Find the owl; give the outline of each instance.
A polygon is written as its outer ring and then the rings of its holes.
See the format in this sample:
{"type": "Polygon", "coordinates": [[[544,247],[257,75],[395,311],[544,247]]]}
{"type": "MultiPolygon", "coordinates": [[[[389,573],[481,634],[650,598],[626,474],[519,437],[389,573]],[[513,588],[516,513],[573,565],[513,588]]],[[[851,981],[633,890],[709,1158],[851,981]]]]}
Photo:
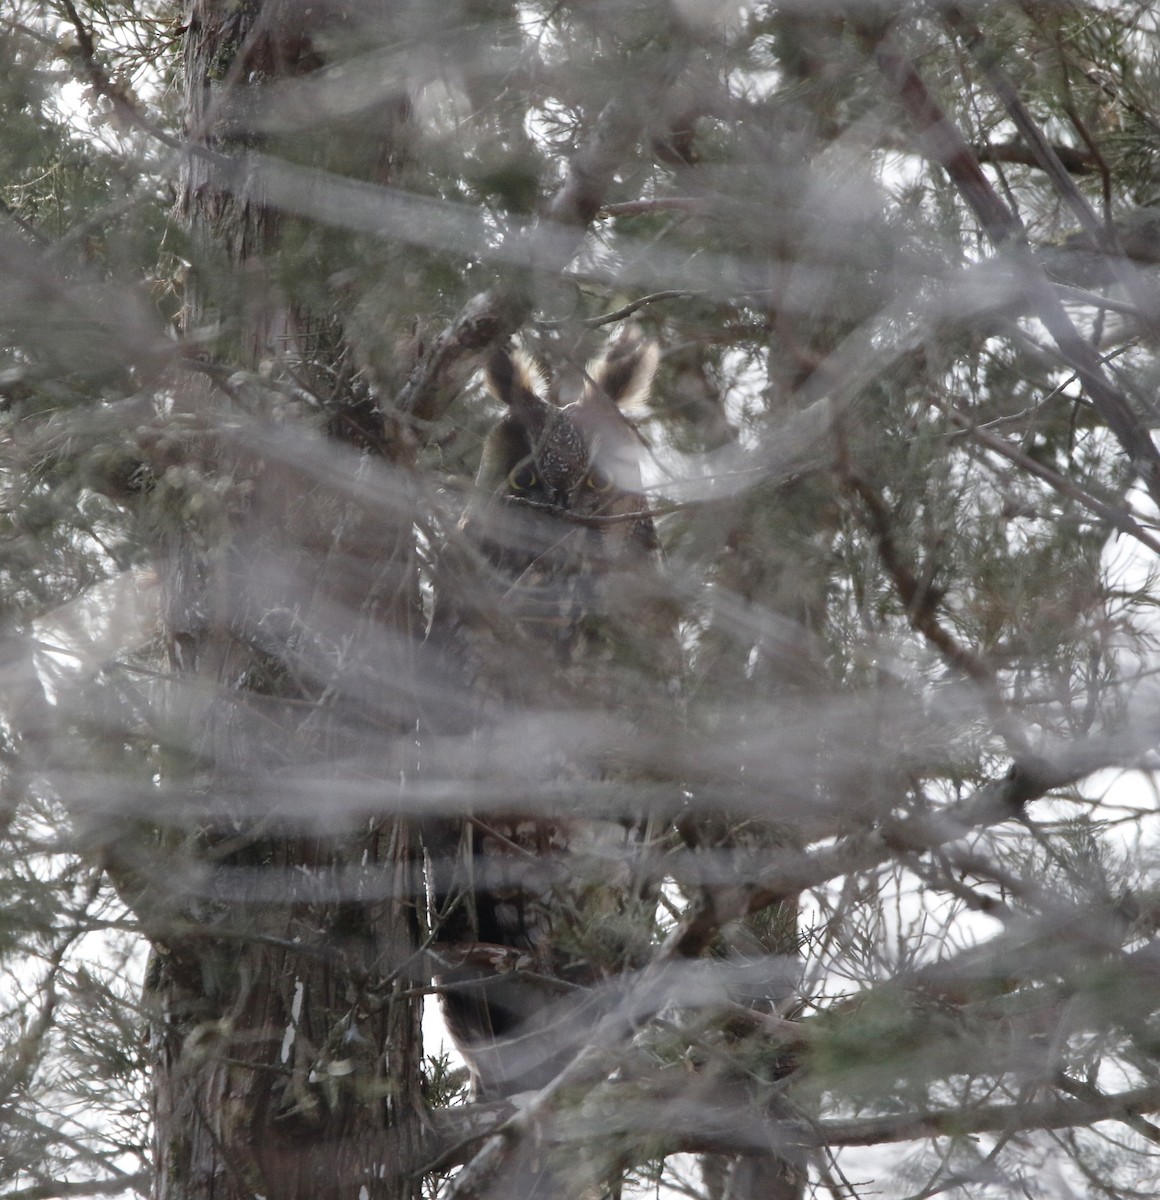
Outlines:
{"type": "MultiPolygon", "coordinates": [[[[450,594],[438,597],[434,626],[446,656],[454,657],[478,708],[471,746],[483,747],[488,727],[518,726],[524,715],[623,714],[637,689],[658,687],[656,671],[641,666],[651,656],[641,648],[672,639],[655,612],[660,567],[657,534],[641,482],[641,439],[622,410],[646,396],[658,359],[656,347],[629,333],[586,368],[577,398],[561,405],[530,358],[498,348],[487,362],[484,381],[505,412],[486,436],[474,494],[459,524],[458,556],[445,573],[450,594]]],[[[431,905],[442,1003],[449,1030],[474,1072],[477,1094],[493,1098],[542,1087],[568,1062],[606,1002],[616,976],[643,955],[652,925],[654,903],[642,865],[646,834],[638,813],[580,816],[546,797],[567,797],[570,786],[607,776],[605,765],[540,746],[531,765],[517,771],[525,796],[445,822],[426,840],[436,850],[431,905]],[[545,799],[530,794],[538,778],[545,799]]],[[[496,791],[484,767],[476,793],[496,791]]]]}
{"type": "Polygon", "coordinates": [[[500,348],[490,358],[484,375],[491,394],[505,405],[506,413],[485,439],[475,495],[460,526],[492,566],[503,595],[505,617],[518,619],[521,631],[553,651],[557,662],[579,664],[591,647],[584,630],[599,618],[607,639],[611,623],[624,618],[625,594],[657,560],[659,543],[641,481],[641,440],[622,410],[638,404],[647,395],[657,363],[657,347],[630,334],[610,344],[603,356],[587,366],[578,400],[562,406],[545,396],[546,382],[530,359],[500,348]]]}
{"type": "Polygon", "coordinates": [[[498,348],[491,357],[484,374],[490,393],[507,407],[507,415],[487,434],[477,481],[481,496],[465,518],[465,526],[478,518],[481,509],[495,504],[514,505],[573,524],[575,533],[584,532],[588,550],[600,547],[600,558],[607,563],[620,556],[652,555],[658,546],[646,499],[641,495],[640,438],[621,410],[640,403],[647,395],[657,363],[657,348],[630,335],[611,344],[605,354],[585,369],[582,392],[576,401],[561,407],[542,395],[547,385],[535,364],[526,356],[498,348]]]}

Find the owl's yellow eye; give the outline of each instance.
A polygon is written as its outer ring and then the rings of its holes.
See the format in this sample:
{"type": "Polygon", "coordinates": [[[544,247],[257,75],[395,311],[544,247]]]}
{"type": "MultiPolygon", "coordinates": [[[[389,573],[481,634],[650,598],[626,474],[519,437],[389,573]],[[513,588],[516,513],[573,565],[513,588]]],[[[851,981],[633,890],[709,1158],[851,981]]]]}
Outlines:
{"type": "Polygon", "coordinates": [[[586,483],[589,488],[599,493],[604,493],[611,489],[613,485],[613,479],[599,468],[593,467],[590,471],[587,477],[586,483]]]}
{"type": "Polygon", "coordinates": [[[523,462],[515,467],[508,475],[508,484],[514,491],[526,491],[535,486],[537,479],[535,472],[531,464],[527,462],[523,462]]]}

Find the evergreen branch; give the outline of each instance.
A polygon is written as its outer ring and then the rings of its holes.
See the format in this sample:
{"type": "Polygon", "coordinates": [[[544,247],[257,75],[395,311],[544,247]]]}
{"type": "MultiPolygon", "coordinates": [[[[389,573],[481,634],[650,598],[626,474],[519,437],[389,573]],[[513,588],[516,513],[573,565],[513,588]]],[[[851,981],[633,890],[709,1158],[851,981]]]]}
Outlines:
{"type": "Polygon", "coordinates": [[[187,145],[142,114],[123,89],[115,85],[99,62],[93,33],[81,18],[72,0],[60,0],[74,29],[77,40],[77,49],[84,74],[95,92],[109,101],[117,118],[126,125],[151,136],[171,149],[187,151],[187,145]]]}
{"type": "MultiPolygon", "coordinates": [[[[1055,281],[1054,287],[1062,299],[1094,308],[1133,317],[1138,316],[1140,310],[1135,303],[1118,300],[1071,284],[1055,281]]],[[[1105,356],[1105,362],[1114,356],[1105,356]]],[[[1068,253],[1065,249],[1060,253],[1068,253]]]]}
{"type": "MultiPolygon", "coordinates": [[[[667,979],[670,964],[699,955],[728,922],[791,897],[836,876],[869,869],[893,857],[900,850],[924,849],[961,838],[969,830],[1017,817],[1024,804],[1069,779],[1090,773],[1094,767],[1086,755],[1075,753],[1069,761],[1013,767],[1004,778],[978,790],[970,799],[949,806],[939,815],[884,822],[881,828],[814,855],[794,855],[791,862],[776,861],[758,876],[757,886],[716,891],[709,899],[703,893],[683,922],[671,932],[621,1003],[598,1022],[587,1043],[557,1077],[530,1098],[517,1113],[502,1120],[442,1194],[444,1200],[472,1200],[486,1195],[512,1164],[525,1140],[543,1136],[549,1116],[563,1095],[574,1105],[578,1097],[602,1082],[618,1061],[617,1052],[647,1016],[673,1000],[667,979]]],[[[803,1137],[818,1136],[821,1140],[797,1144],[854,1145],[938,1135],[941,1123],[968,1119],[962,1111],[952,1110],[945,1114],[931,1113],[858,1122],[816,1122],[800,1132],[803,1137]],[[826,1134],[810,1135],[814,1128],[826,1134]]],[[[1096,1118],[1074,1119],[1062,1110],[1044,1111],[1049,1127],[1085,1123],[1096,1118]]],[[[1011,1109],[989,1112],[979,1130],[1007,1127],[1011,1109]]],[[[1027,1128],[1044,1127],[1039,1120],[1027,1128]]]]}
{"type": "Polygon", "coordinates": [[[1160,136],[1160,122],[1150,112],[1131,100],[1111,81],[1090,67],[1081,67],[1081,72],[1090,83],[1116,104],[1121,106],[1149,128],[1156,134],[1160,136]]]}
{"type": "Polygon", "coordinates": [[[883,564],[901,601],[911,626],[952,666],[988,691],[995,690],[995,672],[983,659],[960,644],[943,627],[936,616],[942,593],[928,580],[922,582],[905,560],[895,537],[893,517],[882,495],[862,472],[848,464],[843,474],[848,486],[862,501],[869,514],[872,531],[883,564]]]}
{"type": "MultiPolygon", "coordinates": [[[[771,863],[752,879],[744,912],[750,913],[846,875],[874,870],[903,853],[922,852],[960,839],[972,832],[1019,818],[1027,804],[1046,795],[1049,791],[1070,785],[1100,769],[1140,758],[1157,741],[1153,730],[1145,729],[1114,738],[1085,740],[1070,746],[1051,757],[1029,756],[1015,763],[1002,778],[989,782],[964,799],[953,802],[935,813],[890,818],[877,827],[812,852],[771,852],[771,863]]],[[[689,951],[709,943],[703,921],[699,928],[692,917],[672,934],[689,951]]]]}
{"type": "MultiPolygon", "coordinates": [[[[634,148],[644,128],[648,113],[656,107],[657,93],[666,92],[683,58],[678,55],[665,58],[663,70],[643,88],[639,84],[607,103],[591,133],[568,164],[564,180],[543,211],[541,220],[535,228],[528,258],[530,272],[557,276],[575,255],[602,206],[616,174],[634,148]]],[[[430,420],[462,360],[510,337],[530,316],[533,301],[524,286],[501,284],[471,298],[414,367],[393,405],[400,414],[430,420]]]]}
{"type": "Polygon", "coordinates": [[[1101,149],[1078,110],[1072,98],[1070,78],[1065,69],[1063,76],[1066,99],[1063,106],[1065,112],[1085,146],[1100,176],[1105,223],[1111,225],[1113,218],[1113,188],[1111,168],[1101,149]]]}
{"type": "Polygon", "coordinates": [[[1160,540],[1139,524],[1128,506],[1110,504],[1100,499],[1069,478],[1031,457],[1015,444],[972,421],[966,414],[932,397],[929,401],[979,445],[997,454],[1029,474],[1041,479],[1062,496],[1077,503],[1121,532],[1131,536],[1155,554],[1160,555],[1160,540]]]}
{"type": "Polygon", "coordinates": [[[42,248],[47,249],[52,246],[52,241],[33,225],[18,214],[8,202],[0,198],[0,212],[30,238],[42,248]]]}
{"type": "Polygon", "coordinates": [[[862,30],[863,45],[892,89],[915,129],[920,148],[944,168],[992,241],[999,245],[1021,236],[1022,228],[1016,215],[997,194],[981,168],[978,159],[932,95],[913,65],[896,47],[888,31],[884,28],[862,30]]]}
{"type": "Polygon", "coordinates": [[[1076,185],[1063,162],[1030,114],[1010,80],[1000,67],[994,53],[980,30],[969,22],[957,6],[951,5],[946,11],[948,21],[975,55],[989,83],[1041,167],[1073,213],[1094,246],[1109,256],[1118,281],[1128,292],[1137,307],[1139,319],[1155,332],[1160,333],[1160,292],[1142,276],[1124,255],[1112,223],[1101,220],[1076,185]]]}
{"type": "MultiPolygon", "coordinates": [[[[108,1154],[86,1142],[83,1137],[69,1134],[62,1127],[49,1125],[33,1116],[28,1115],[15,1105],[0,1107],[0,1121],[10,1129],[15,1128],[35,1136],[44,1143],[50,1143],[69,1148],[75,1155],[74,1165],[78,1161],[89,1163],[102,1170],[112,1172],[118,1178],[129,1181],[124,1186],[132,1186],[131,1180],[135,1177],[110,1162],[108,1154]]],[[[4,1200],[10,1200],[10,1193],[4,1193],[4,1200]]]]}
{"type": "Polygon", "coordinates": [[[973,1109],[935,1109],[852,1120],[821,1120],[816,1123],[816,1131],[803,1131],[803,1139],[817,1137],[812,1144],[832,1146],[863,1146],[941,1136],[960,1137],[989,1132],[1075,1128],[1110,1119],[1129,1119],[1140,1113],[1160,1110],[1160,1085],[1151,1085],[1109,1095],[1103,1094],[1083,1099],[1053,1100],[1031,1103],[981,1105],[973,1109]]]}
{"type": "Polygon", "coordinates": [[[1028,147],[1034,162],[1046,173],[1094,244],[1110,250],[1111,246],[1107,245],[1107,231],[1075,184],[1052,144],[1048,141],[1030,115],[1010,81],[998,66],[981,31],[967,20],[963,13],[952,4],[945,11],[947,21],[975,56],[986,78],[1028,147]]]}
{"type": "Polygon", "coordinates": [[[862,41],[910,119],[922,148],[942,165],[996,247],[1006,250],[1019,270],[1022,283],[1036,313],[1055,341],[1062,359],[1076,372],[1094,408],[1098,411],[1143,480],[1151,497],[1160,505],[1160,451],[1122,393],[1108,381],[1096,350],[1079,334],[1026,241],[1019,220],[995,192],[965,140],[934,99],[914,66],[896,47],[884,26],[861,31],[862,41]]]}
{"type": "Polygon", "coordinates": [[[51,1029],[59,1000],[57,985],[64,957],[79,935],[79,931],[69,933],[53,950],[47,959],[48,968],[41,984],[43,995],[40,1003],[16,1041],[11,1061],[5,1064],[0,1079],[0,1106],[6,1105],[14,1095],[25,1090],[35,1069],[40,1061],[45,1041],[51,1029]]]}
{"type": "Polygon", "coordinates": [[[882,563],[901,601],[909,623],[951,667],[961,672],[979,687],[998,730],[1013,755],[1018,759],[1031,753],[1027,740],[1003,699],[994,669],[986,660],[956,640],[937,617],[943,594],[929,579],[921,580],[905,559],[895,537],[893,517],[882,495],[863,474],[849,463],[845,463],[843,474],[848,486],[862,501],[869,514],[872,531],[882,563]]]}
{"type": "MultiPolygon", "coordinates": [[[[1107,1103],[1110,1098],[1104,1092],[1088,1083],[1071,1079],[1065,1072],[1059,1071],[1054,1080],[1056,1087],[1079,1100],[1091,1104],[1107,1103]]],[[[1144,1118],[1135,1107],[1125,1107],[1117,1117],[1152,1144],[1160,1145],[1160,1127],[1144,1118]]]]}

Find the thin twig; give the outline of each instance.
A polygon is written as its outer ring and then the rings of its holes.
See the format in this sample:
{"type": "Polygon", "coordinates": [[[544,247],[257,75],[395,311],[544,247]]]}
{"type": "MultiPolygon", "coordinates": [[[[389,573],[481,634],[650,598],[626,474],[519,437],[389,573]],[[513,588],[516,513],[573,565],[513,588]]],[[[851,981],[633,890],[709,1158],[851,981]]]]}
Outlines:
{"type": "Polygon", "coordinates": [[[629,216],[671,211],[690,212],[704,211],[708,205],[707,200],[696,197],[682,197],[672,196],[605,204],[601,210],[602,215],[611,216],[629,216]]]}
{"type": "Polygon", "coordinates": [[[662,290],[636,299],[613,311],[599,316],[575,321],[570,319],[537,321],[537,326],[547,329],[558,328],[575,324],[586,328],[595,328],[625,319],[647,305],[665,300],[687,298],[695,293],[682,290],[662,290]]]}

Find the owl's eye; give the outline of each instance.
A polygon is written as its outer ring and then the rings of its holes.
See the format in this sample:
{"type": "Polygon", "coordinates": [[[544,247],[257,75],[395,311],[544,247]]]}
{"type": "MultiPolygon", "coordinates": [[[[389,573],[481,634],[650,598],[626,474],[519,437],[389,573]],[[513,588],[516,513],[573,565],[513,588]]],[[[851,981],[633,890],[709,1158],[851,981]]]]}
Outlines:
{"type": "Polygon", "coordinates": [[[594,466],[589,472],[586,481],[587,486],[594,491],[598,493],[603,493],[609,491],[613,485],[613,478],[598,468],[594,466]]]}
{"type": "Polygon", "coordinates": [[[516,466],[508,475],[508,484],[515,491],[527,491],[536,485],[537,479],[535,472],[531,464],[526,461],[516,466]]]}

